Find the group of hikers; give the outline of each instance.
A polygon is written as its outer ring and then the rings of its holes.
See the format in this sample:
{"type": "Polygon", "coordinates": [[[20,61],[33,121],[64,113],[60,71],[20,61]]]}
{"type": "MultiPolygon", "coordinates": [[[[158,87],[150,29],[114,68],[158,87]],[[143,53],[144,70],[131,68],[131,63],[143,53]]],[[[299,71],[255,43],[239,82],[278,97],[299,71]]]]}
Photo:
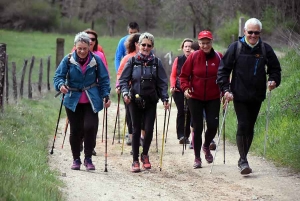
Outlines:
{"type": "MultiPolygon", "coordinates": [[[[143,169],[151,169],[149,151],[152,141],[157,108],[157,103],[161,100],[166,111],[170,109],[169,91],[177,107],[176,127],[177,137],[179,144],[189,144],[194,151],[194,161],[193,168],[202,168],[201,148],[208,163],[212,163],[214,159],[211,151],[217,147],[214,141],[219,125],[219,115],[221,107],[226,108],[232,100],[237,118],[237,127],[236,140],[239,156],[237,164],[241,174],[246,175],[252,173],[247,157],[254,135],[254,126],[262,103],[266,97],[266,90],[272,90],[280,85],[281,79],[281,67],[272,47],[261,40],[262,23],[257,18],[250,18],[245,22],[244,35],[230,45],[224,55],[214,50],[213,45],[214,38],[211,31],[204,30],[199,33],[197,41],[187,38],[183,40],[180,47],[183,54],[175,58],[169,78],[165,72],[162,61],[154,53],[154,36],[148,32],[140,33],[139,26],[136,22],[130,22],[127,28],[128,34],[119,41],[115,56],[115,67],[117,74],[115,89],[119,97],[122,97],[126,111],[126,122],[128,129],[127,142],[132,148],[132,157],[131,172],[141,172],[140,161],[143,169]],[[204,131],[204,142],[202,142],[202,135],[204,131]],[[207,129],[204,130],[204,119],[207,129]],[[141,145],[142,152],[138,153],[141,145]]],[[[109,97],[111,90],[110,76],[114,75],[109,72],[105,55],[102,48],[98,43],[98,34],[94,31],[89,29],[75,35],[73,52],[65,56],[59,65],[53,78],[55,90],[62,92],[62,103],[65,107],[70,126],[70,142],[73,159],[72,170],[80,170],[81,165],[80,152],[84,151],[84,164],[87,170],[95,170],[91,155],[96,155],[95,148],[99,121],[98,112],[105,108],[110,107],[111,102],[109,97]]]]}

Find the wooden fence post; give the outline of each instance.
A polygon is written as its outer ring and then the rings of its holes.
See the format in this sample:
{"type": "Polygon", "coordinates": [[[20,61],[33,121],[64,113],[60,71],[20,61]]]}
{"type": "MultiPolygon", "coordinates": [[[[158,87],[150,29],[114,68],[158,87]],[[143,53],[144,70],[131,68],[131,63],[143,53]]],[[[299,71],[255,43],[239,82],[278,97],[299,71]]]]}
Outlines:
{"type": "Polygon", "coordinates": [[[12,62],[12,75],[13,91],[13,96],[16,103],[17,103],[17,86],[16,71],[16,63],[14,62],[12,62]]]}
{"type": "Polygon", "coordinates": [[[28,98],[31,99],[32,99],[32,87],[31,80],[32,70],[34,66],[35,57],[33,55],[31,60],[29,72],[28,83],[28,98]]]}
{"type": "Polygon", "coordinates": [[[239,20],[239,31],[238,36],[241,37],[244,35],[244,29],[245,19],[242,17],[240,17],[239,20]]]}
{"type": "Polygon", "coordinates": [[[57,38],[56,45],[56,65],[55,69],[56,69],[63,58],[64,56],[64,39],[62,38],[57,38]]]}
{"type": "Polygon", "coordinates": [[[0,43],[0,109],[2,113],[4,109],[3,108],[3,102],[4,86],[5,74],[6,58],[6,44],[2,43],[0,43]]]}
{"type": "Polygon", "coordinates": [[[43,71],[43,61],[41,57],[40,62],[39,74],[38,89],[39,93],[41,94],[42,87],[42,83],[43,71]]]}
{"type": "Polygon", "coordinates": [[[51,56],[48,56],[47,63],[47,86],[49,92],[50,90],[50,62],[51,56]]]}
{"type": "Polygon", "coordinates": [[[6,71],[5,76],[5,85],[6,87],[5,86],[6,92],[6,104],[10,103],[9,102],[9,87],[8,72],[8,54],[6,54],[6,58],[5,73],[6,71]]]}
{"type": "Polygon", "coordinates": [[[26,70],[28,61],[26,58],[24,61],[24,65],[22,71],[21,79],[20,84],[20,97],[22,100],[23,96],[24,82],[26,70]]]}

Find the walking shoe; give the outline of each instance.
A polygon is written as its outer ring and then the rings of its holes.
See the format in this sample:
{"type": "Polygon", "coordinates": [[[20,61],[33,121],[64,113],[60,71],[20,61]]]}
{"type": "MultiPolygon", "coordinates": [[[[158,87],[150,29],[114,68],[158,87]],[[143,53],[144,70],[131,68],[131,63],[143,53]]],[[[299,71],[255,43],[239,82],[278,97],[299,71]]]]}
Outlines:
{"type": "Polygon", "coordinates": [[[190,140],[187,138],[185,141],[186,144],[190,144],[190,140]]]}
{"type": "Polygon", "coordinates": [[[96,156],[96,151],[94,149],[92,152],[93,157],[94,156],[96,156]]]}
{"type": "Polygon", "coordinates": [[[95,170],[95,167],[92,162],[91,158],[85,158],[84,163],[85,167],[86,165],[86,170],[95,170]]]}
{"type": "Polygon", "coordinates": [[[132,140],[130,136],[131,135],[129,135],[126,141],[126,143],[129,147],[132,143],[132,140]]]}
{"type": "Polygon", "coordinates": [[[203,167],[202,166],[201,158],[195,158],[193,168],[195,169],[203,167]]]}
{"type": "Polygon", "coordinates": [[[132,163],[131,172],[140,172],[140,163],[138,161],[135,161],[132,163]]]}
{"type": "Polygon", "coordinates": [[[151,165],[149,160],[149,156],[147,155],[145,155],[141,154],[141,161],[143,164],[143,168],[146,169],[151,169],[151,165]]]}
{"type": "Polygon", "coordinates": [[[243,175],[247,175],[253,172],[252,171],[252,170],[249,166],[249,165],[247,161],[241,162],[240,160],[238,163],[238,167],[240,171],[241,174],[243,175]]]}
{"type": "Polygon", "coordinates": [[[144,141],[144,139],[142,138],[140,138],[140,146],[143,147],[144,141]]]}
{"type": "Polygon", "coordinates": [[[214,141],[213,139],[209,146],[209,149],[212,150],[216,150],[216,145],[214,141]]]}
{"type": "Polygon", "coordinates": [[[213,161],[213,157],[210,151],[209,147],[204,147],[203,145],[202,149],[205,155],[205,158],[208,163],[212,163],[213,161]]]}
{"type": "Polygon", "coordinates": [[[73,162],[72,166],[71,167],[72,170],[80,170],[80,168],[81,164],[82,164],[80,159],[75,159],[73,162]]]}
{"type": "Polygon", "coordinates": [[[184,137],[180,137],[179,142],[179,144],[184,144],[185,138],[184,137]]]}
{"type": "Polygon", "coordinates": [[[192,141],[189,146],[189,149],[193,149],[193,146],[192,141]]]}

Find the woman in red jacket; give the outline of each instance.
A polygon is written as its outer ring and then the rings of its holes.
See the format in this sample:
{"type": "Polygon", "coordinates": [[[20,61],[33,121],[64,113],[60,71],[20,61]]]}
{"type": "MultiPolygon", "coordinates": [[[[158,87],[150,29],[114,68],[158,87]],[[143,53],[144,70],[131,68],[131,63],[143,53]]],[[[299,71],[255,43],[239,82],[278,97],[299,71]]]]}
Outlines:
{"type": "Polygon", "coordinates": [[[202,164],[200,155],[201,145],[205,156],[206,161],[209,163],[213,163],[213,157],[209,148],[210,143],[214,138],[216,134],[219,122],[220,100],[220,91],[218,86],[216,83],[217,73],[222,54],[214,51],[212,46],[213,37],[211,31],[201,31],[198,36],[198,39],[200,50],[194,52],[188,57],[183,66],[181,71],[180,78],[181,89],[184,91],[184,94],[187,99],[188,106],[190,111],[193,125],[194,134],[193,138],[195,159],[194,164],[194,168],[201,168],[202,164]],[[203,108],[206,114],[207,129],[205,133],[205,140],[202,147],[203,118],[203,108]]]}

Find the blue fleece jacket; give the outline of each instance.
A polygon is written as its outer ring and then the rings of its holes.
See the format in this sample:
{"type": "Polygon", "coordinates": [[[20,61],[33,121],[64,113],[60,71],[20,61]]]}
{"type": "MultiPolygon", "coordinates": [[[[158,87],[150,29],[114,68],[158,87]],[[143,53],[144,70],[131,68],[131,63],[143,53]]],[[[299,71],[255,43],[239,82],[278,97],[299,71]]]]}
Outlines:
{"type": "Polygon", "coordinates": [[[103,97],[109,96],[111,88],[110,87],[110,81],[107,69],[101,60],[99,56],[89,53],[89,63],[84,74],[82,72],[80,65],[77,61],[78,61],[78,57],[75,50],[69,60],[68,55],[63,58],[56,71],[53,80],[54,87],[56,91],[59,91],[62,85],[66,85],[71,88],[78,89],[82,89],[90,86],[97,81],[98,86],[94,86],[82,92],[80,91],[74,91],[70,90],[65,94],[63,102],[64,106],[73,111],[75,111],[77,105],[80,99],[81,93],[86,93],[93,110],[95,113],[101,111],[103,108],[103,97]]]}
{"type": "Polygon", "coordinates": [[[117,73],[120,65],[120,63],[122,59],[126,54],[126,50],[125,43],[129,35],[127,35],[120,39],[120,40],[117,47],[115,55],[115,68],[117,73]]]}

